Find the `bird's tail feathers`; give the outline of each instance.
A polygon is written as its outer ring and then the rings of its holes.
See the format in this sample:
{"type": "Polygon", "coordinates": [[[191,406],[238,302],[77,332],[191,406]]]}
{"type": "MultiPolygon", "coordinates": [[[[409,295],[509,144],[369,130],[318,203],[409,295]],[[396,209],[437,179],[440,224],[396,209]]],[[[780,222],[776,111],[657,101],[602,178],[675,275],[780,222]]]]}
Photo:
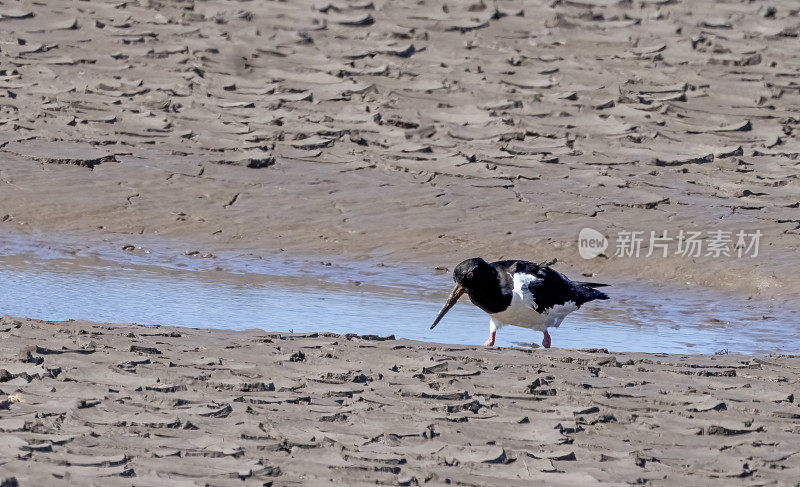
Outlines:
{"type": "Polygon", "coordinates": [[[596,295],[595,295],[594,299],[605,300],[606,300],[610,299],[608,295],[602,292],[598,291],[596,291],[596,295]]]}
{"type": "Polygon", "coordinates": [[[610,286],[610,284],[600,283],[586,282],[576,281],[576,284],[587,287],[593,288],[610,286]]]}
{"type": "Polygon", "coordinates": [[[584,302],[595,300],[606,300],[610,299],[608,295],[594,288],[600,286],[607,286],[606,284],[588,283],[577,283],[581,293],[585,301],[584,302]]]}

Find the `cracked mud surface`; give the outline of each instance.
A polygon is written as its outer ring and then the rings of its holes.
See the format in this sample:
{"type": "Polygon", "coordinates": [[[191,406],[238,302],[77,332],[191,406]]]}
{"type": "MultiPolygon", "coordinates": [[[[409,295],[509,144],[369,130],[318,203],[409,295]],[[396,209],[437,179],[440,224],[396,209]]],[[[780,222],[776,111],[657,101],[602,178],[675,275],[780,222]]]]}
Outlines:
{"type": "Polygon", "coordinates": [[[611,353],[604,350],[531,350],[449,346],[401,340],[327,334],[293,335],[254,330],[241,332],[81,322],[51,322],[3,317],[0,322],[0,480],[17,479],[21,485],[81,485],[99,481],[103,485],[316,485],[331,482],[392,484],[529,485],[533,481],[548,485],[795,485],[800,472],[797,388],[798,357],[774,355],[764,357],[611,353]]]}
{"type": "Polygon", "coordinates": [[[86,239],[113,238],[134,246],[153,236],[196,242],[206,252],[222,249],[295,252],[448,266],[465,256],[559,258],[563,263],[588,272],[727,287],[765,294],[797,294],[800,280],[782,270],[798,256],[798,105],[800,98],[796,49],[800,12],[792,0],[766,2],[653,0],[628,2],[591,0],[509,2],[229,2],[5,2],[0,5],[0,217],[5,234],[36,231],[72,233],[86,239]],[[667,258],[580,261],[576,251],[576,233],[587,226],[612,236],[623,230],[763,231],[761,251],[757,259],[667,258]]]}

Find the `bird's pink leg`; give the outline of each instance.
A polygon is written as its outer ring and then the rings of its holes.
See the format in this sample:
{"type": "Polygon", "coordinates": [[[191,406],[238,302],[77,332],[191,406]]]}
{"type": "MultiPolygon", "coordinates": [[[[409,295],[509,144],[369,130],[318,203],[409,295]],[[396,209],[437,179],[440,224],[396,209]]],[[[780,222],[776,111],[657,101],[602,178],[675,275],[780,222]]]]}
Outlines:
{"type": "Polygon", "coordinates": [[[544,332],[544,336],[542,344],[544,348],[550,348],[551,346],[551,338],[547,330],[545,328],[544,332]]]}
{"type": "Polygon", "coordinates": [[[487,340],[484,344],[484,346],[490,347],[494,346],[496,332],[491,330],[489,338],[487,340]]]}

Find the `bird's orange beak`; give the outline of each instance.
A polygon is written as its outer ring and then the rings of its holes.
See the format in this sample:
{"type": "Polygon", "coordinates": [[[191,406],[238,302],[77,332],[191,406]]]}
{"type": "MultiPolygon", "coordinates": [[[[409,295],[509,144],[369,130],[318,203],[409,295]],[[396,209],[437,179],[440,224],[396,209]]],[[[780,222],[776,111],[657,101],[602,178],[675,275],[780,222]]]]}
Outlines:
{"type": "Polygon", "coordinates": [[[459,298],[464,294],[464,290],[460,284],[456,284],[454,288],[443,307],[429,329],[433,329],[449,310],[451,308],[455,305],[459,298]]]}

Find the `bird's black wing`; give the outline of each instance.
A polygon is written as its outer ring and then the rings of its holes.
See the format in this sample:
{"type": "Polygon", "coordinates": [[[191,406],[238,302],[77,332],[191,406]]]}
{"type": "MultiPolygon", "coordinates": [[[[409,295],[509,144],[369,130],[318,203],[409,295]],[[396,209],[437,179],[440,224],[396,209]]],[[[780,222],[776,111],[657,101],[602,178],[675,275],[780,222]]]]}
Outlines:
{"type": "Polygon", "coordinates": [[[521,260],[506,260],[494,262],[491,265],[498,269],[506,272],[512,274],[519,272],[527,274],[536,275],[542,269],[541,265],[532,262],[521,260]]]}
{"type": "Polygon", "coordinates": [[[608,299],[607,295],[593,288],[605,285],[598,283],[591,283],[573,282],[565,276],[546,265],[520,260],[509,260],[492,263],[496,268],[504,270],[510,274],[519,273],[529,274],[538,277],[529,283],[528,288],[533,297],[536,311],[540,313],[547,311],[557,305],[564,305],[569,302],[573,302],[578,307],[587,302],[597,299],[608,299]]]}
{"type": "Polygon", "coordinates": [[[569,302],[575,302],[579,307],[582,303],[580,297],[575,285],[564,276],[556,271],[548,267],[540,267],[536,275],[539,279],[530,282],[528,287],[534,299],[536,311],[540,313],[547,311],[557,305],[564,305],[569,302]]]}

